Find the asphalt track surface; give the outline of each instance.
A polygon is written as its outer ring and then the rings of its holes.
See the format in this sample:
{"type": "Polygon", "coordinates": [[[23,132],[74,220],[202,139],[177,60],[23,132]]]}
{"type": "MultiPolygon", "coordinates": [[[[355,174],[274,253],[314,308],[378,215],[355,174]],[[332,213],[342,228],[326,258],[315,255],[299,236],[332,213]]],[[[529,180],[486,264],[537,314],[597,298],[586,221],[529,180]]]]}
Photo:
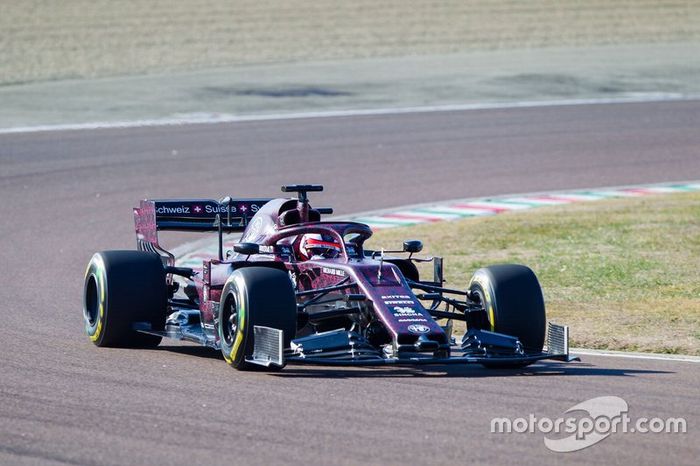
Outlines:
{"type": "Polygon", "coordinates": [[[235,372],[214,352],[166,341],[157,350],[98,349],[89,342],[81,327],[81,297],[84,268],[94,250],[134,248],[131,208],[143,197],[275,196],[283,183],[312,182],[325,184],[327,191],[315,197],[317,205],[331,205],[341,214],[450,198],[654,182],[700,179],[700,102],[687,102],[583,106],[392,115],[118,130],[52,132],[0,136],[0,170],[2,261],[0,364],[0,464],[328,464],[332,463],[421,464],[588,462],[654,464],[695,464],[700,454],[700,370],[695,363],[586,356],[581,364],[541,363],[519,371],[491,371],[475,367],[349,369],[291,366],[277,374],[235,372]],[[559,416],[576,403],[605,394],[623,397],[630,405],[630,417],[686,417],[688,434],[616,434],[581,452],[556,455],[545,448],[542,433],[500,435],[488,433],[492,417],[559,416]]]}

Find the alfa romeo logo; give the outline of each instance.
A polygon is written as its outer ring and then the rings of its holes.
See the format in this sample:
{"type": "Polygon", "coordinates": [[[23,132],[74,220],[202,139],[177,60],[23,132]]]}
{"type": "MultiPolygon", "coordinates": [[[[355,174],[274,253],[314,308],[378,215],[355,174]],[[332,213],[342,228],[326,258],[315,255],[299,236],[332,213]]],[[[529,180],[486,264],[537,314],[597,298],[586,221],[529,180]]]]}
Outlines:
{"type": "Polygon", "coordinates": [[[426,325],[420,324],[413,324],[409,326],[408,327],[408,331],[415,334],[421,334],[426,333],[430,331],[430,327],[426,325]]]}

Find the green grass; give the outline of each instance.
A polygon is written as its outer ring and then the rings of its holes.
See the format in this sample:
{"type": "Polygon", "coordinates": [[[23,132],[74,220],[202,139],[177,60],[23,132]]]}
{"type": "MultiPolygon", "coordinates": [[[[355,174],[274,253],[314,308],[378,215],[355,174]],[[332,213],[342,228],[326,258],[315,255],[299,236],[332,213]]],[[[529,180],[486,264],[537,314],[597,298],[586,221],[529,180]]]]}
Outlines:
{"type": "Polygon", "coordinates": [[[603,201],[504,214],[498,216],[379,231],[369,242],[372,247],[395,247],[401,240],[415,237],[424,241],[426,254],[445,256],[445,275],[450,286],[464,288],[474,270],[488,264],[512,262],[528,265],[537,273],[544,291],[549,320],[571,326],[572,345],[604,349],[646,351],[700,355],[700,192],[673,195],[603,201]]]}

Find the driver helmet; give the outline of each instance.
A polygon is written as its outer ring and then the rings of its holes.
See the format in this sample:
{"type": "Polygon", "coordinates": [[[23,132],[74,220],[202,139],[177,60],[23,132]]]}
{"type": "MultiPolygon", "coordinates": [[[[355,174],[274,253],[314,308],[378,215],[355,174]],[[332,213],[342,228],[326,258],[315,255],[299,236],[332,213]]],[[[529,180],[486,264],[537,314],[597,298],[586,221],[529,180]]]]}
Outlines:
{"type": "Polygon", "coordinates": [[[335,239],[335,238],[329,235],[313,234],[307,234],[303,235],[299,244],[299,251],[302,260],[307,260],[313,258],[335,258],[339,256],[341,252],[341,247],[335,239]]]}

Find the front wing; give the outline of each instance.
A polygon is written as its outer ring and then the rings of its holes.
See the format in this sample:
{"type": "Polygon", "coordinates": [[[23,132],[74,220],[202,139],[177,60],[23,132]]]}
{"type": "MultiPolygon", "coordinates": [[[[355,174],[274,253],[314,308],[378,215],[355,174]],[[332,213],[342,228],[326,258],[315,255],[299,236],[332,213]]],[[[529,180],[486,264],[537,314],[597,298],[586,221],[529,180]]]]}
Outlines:
{"type": "MultiPolygon", "coordinates": [[[[541,360],[554,360],[568,362],[581,359],[569,354],[568,341],[568,327],[548,323],[546,350],[539,352],[526,352],[519,349],[509,353],[503,350],[505,345],[471,345],[467,349],[465,342],[461,347],[454,347],[448,357],[437,357],[429,353],[412,353],[395,357],[385,355],[371,347],[355,334],[341,330],[328,332],[298,339],[292,342],[292,348],[283,351],[280,344],[282,331],[266,327],[256,328],[255,350],[253,357],[249,362],[265,366],[276,365],[281,366],[289,363],[296,364],[330,365],[337,366],[386,366],[449,365],[470,364],[517,365],[530,363],[541,360]]],[[[490,338],[514,339],[503,335],[486,332],[490,338]]]]}

